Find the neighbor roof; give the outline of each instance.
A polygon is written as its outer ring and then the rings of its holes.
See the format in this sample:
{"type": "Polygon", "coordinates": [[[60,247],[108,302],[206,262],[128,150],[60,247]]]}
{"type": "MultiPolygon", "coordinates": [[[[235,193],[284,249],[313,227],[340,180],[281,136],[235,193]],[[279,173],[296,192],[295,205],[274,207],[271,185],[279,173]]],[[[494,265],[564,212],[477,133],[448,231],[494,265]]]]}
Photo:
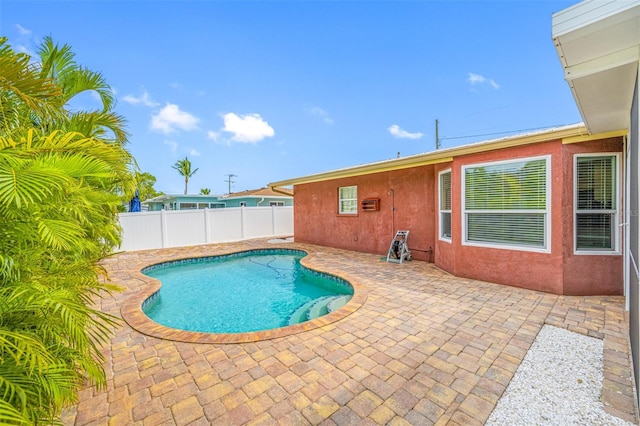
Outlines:
{"type": "Polygon", "coordinates": [[[288,189],[284,188],[276,191],[269,187],[257,189],[251,190],[246,190],[241,192],[231,193],[224,196],[221,198],[228,199],[234,198],[255,197],[289,197],[293,196],[293,190],[288,189]]]}
{"type": "Polygon", "coordinates": [[[409,168],[452,161],[455,156],[470,154],[560,139],[565,143],[581,142],[609,137],[627,135],[627,129],[594,135],[590,135],[583,123],[551,128],[534,132],[485,141],[403,157],[349,167],[311,175],[274,182],[268,185],[272,188],[285,189],[280,187],[316,182],[348,177],[409,168]]]}
{"type": "Polygon", "coordinates": [[[162,202],[178,198],[219,198],[223,196],[211,194],[209,195],[197,194],[164,194],[159,196],[145,200],[144,199],[143,203],[154,202],[162,202]]]}

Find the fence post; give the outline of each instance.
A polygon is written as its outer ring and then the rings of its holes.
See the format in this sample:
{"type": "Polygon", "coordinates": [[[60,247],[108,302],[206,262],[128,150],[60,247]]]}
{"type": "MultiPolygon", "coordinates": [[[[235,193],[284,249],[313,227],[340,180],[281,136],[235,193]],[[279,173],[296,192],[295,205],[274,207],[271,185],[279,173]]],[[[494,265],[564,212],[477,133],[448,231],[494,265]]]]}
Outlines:
{"type": "Polygon", "coordinates": [[[211,228],[209,210],[210,209],[206,208],[202,211],[204,211],[205,234],[205,243],[208,244],[212,241],[210,241],[211,228]]]}
{"type": "Polygon", "coordinates": [[[240,206],[240,210],[241,228],[241,238],[243,239],[245,238],[246,230],[244,212],[245,207],[244,206],[240,206]]]}
{"type": "Polygon", "coordinates": [[[272,219],[271,223],[272,229],[271,235],[274,236],[276,235],[276,207],[274,204],[271,211],[272,219]]]}
{"type": "Polygon", "coordinates": [[[162,208],[161,213],[161,240],[162,248],[166,248],[167,246],[167,227],[166,214],[166,210],[162,208]]]}

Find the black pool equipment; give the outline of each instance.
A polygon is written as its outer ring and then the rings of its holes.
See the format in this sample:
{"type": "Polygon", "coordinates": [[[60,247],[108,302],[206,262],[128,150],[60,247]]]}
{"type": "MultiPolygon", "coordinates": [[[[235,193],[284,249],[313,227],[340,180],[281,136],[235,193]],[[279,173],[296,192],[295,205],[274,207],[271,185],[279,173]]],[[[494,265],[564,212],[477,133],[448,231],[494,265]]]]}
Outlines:
{"type": "Polygon", "coordinates": [[[398,230],[395,235],[392,241],[388,251],[387,258],[387,262],[402,263],[406,260],[412,260],[411,253],[407,245],[407,241],[409,233],[409,230],[398,230]]]}

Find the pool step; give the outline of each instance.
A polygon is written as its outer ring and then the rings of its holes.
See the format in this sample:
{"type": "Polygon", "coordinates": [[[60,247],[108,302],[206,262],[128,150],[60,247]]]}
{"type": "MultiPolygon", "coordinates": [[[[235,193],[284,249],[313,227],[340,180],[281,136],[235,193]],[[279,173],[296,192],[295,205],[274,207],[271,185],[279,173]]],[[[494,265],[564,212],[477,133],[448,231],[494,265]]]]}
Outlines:
{"type": "Polygon", "coordinates": [[[351,299],[352,295],[343,295],[341,296],[336,296],[331,300],[327,306],[329,312],[332,312],[342,307],[351,299]]]}
{"type": "Polygon", "coordinates": [[[288,325],[292,325],[300,323],[308,320],[308,313],[310,308],[316,303],[317,299],[314,299],[307,302],[295,310],[293,314],[290,317],[288,321],[288,325]]]}
{"type": "Polygon", "coordinates": [[[316,299],[316,303],[313,304],[309,310],[307,316],[308,320],[314,319],[329,313],[328,305],[336,296],[327,296],[322,298],[316,299]]]}
{"type": "Polygon", "coordinates": [[[351,299],[352,295],[340,295],[336,296],[325,296],[308,301],[293,312],[288,321],[288,325],[292,325],[296,324],[320,317],[336,310],[343,306],[351,299]]]}

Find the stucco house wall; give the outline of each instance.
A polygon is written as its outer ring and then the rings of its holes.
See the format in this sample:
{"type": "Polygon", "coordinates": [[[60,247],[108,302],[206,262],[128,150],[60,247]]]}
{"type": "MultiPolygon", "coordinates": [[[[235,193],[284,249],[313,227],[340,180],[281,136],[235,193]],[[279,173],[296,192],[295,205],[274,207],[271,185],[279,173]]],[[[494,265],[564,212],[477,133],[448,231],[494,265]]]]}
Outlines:
{"type": "MultiPolygon", "coordinates": [[[[563,286],[563,294],[570,295],[595,294],[610,294],[623,295],[624,267],[624,258],[622,249],[618,255],[577,255],[573,254],[574,240],[573,190],[574,174],[573,158],[576,153],[623,152],[623,143],[622,138],[612,138],[603,140],[585,143],[563,145],[563,161],[562,168],[565,172],[563,176],[564,182],[562,187],[566,188],[563,194],[563,213],[562,217],[563,225],[563,274],[562,278],[563,286]]],[[[621,199],[617,209],[622,213],[625,209],[621,199]]],[[[622,241],[624,233],[621,226],[617,235],[622,241]]],[[[623,181],[621,175],[619,181],[621,186],[623,181]]],[[[619,221],[624,223],[624,215],[619,221]]],[[[621,194],[625,189],[620,187],[621,194]]]]}
{"type": "Polygon", "coordinates": [[[433,261],[428,250],[434,246],[434,221],[435,207],[431,201],[434,197],[434,166],[422,166],[412,168],[299,185],[295,185],[295,202],[294,217],[296,241],[328,246],[363,252],[386,254],[396,229],[410,230],[408,240],[414,259],[433,261]],[[358,213],[354,215],[342,215],[338,213],[338,188],[357,185],[358,213]],[[379,199],[380,206],[378,211],[362,211],[361,204],[363,199],[379,199]]]}
{"type": "Polygon", "coordinates": [[[574,192],[573,162],[575,153],[621,152],[623,148],[621,136],[609,139],[569,144],[559,139],[454,157],[451,161],[422,166],[295,185],[295,235],[296,241],[385,255],[396,230],[410,230],[408,244],[414,259],[432,262],[444,270],[459,276],[558,294],[578,295],[623,293],[622,254],[592,255],[575,255],[574,250],[574,192]],[[522,159],[549,155],[551,167],[551,229],[548,253],[513,249],[482,247],[462,244],[462,166],[505,160],[522,159]],[[451,169],[452,203],[452,237],[450,242],[440,239],[438,229],[438,173],[446,169],[451,169]],[[353,215],[338,214],[338,188],[357,185],[358,213],[353,215]],[[369,198],[379,199],[380,211],[362,211],[362,201],[369,198]]]}

